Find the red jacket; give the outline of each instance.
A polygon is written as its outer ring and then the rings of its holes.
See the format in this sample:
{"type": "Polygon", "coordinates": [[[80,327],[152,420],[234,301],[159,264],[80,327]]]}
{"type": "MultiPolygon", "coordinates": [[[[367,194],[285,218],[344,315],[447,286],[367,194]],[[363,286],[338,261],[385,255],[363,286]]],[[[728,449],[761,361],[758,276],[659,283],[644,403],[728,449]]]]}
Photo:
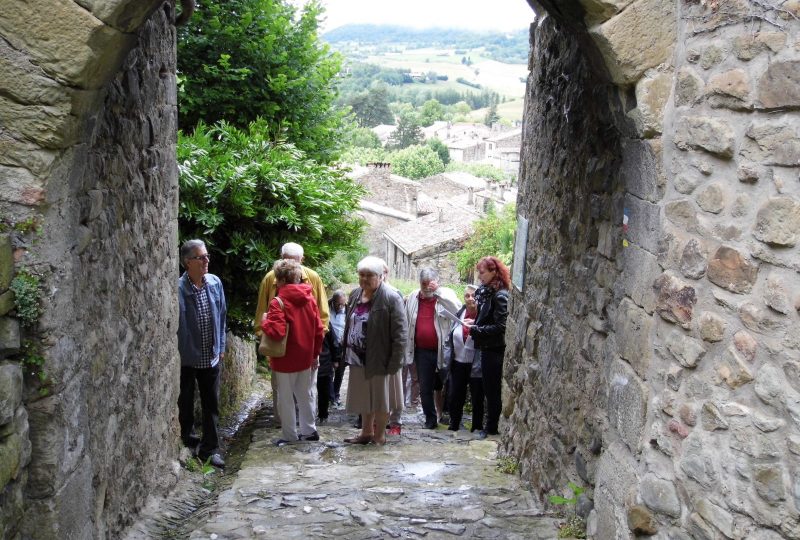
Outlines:
{"type": "Polygon", "coordinates": [[[312,287],[307,284],[287,284],[278,289],[278,295],[284,303],[283,311],[277,299],[273,299],[270,303],[266,320],[262,324],[262,330],[270,339],[279,340],[286,334],[287,322],[289,326],[289,333],[286,346],[286,355],[282,357],[270,357],[270,367],[277,372],[289,373],[302,371],[310,368],[313,361],[321,352],[324,332],[318,307],[312,293],[312,287]]]}

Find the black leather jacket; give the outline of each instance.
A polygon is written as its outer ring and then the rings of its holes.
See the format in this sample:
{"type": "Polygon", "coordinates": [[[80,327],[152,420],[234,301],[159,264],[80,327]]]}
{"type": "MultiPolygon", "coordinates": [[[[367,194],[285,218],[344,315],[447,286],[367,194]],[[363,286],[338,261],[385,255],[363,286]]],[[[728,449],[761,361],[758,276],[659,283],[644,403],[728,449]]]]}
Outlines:
{"type": "Polygon", "coordinates": [[[505,346],[505,332],[508,313],[508,291],[504,289],[495,292],[488,301],[482,304],[470,333],[477,349],[482,350],[503,350],[505,346]]]}

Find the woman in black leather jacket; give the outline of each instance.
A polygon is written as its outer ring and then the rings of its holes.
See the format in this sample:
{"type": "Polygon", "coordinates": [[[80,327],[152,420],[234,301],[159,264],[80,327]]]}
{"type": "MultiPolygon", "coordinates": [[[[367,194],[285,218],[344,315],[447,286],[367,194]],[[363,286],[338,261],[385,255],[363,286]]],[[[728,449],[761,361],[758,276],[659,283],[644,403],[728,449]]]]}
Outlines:
{"type": "Polygon", "coordinates": [[[484,257],[477,263],[476,267],[481,285],[475,293],[478,306],[478,314],[474,321],[464,321],[470,326],[470,335],[473,339],[475,346],[481,353],[483,383],[487,404],[487,419],[485,432],[481,432],[481,436],[498,434],[498,424],[502,406],[501,399],[502,366],[505,349],[505,333],[508,310],[508,299],[510,283],[510,271],[497,257],[484,257]]]}

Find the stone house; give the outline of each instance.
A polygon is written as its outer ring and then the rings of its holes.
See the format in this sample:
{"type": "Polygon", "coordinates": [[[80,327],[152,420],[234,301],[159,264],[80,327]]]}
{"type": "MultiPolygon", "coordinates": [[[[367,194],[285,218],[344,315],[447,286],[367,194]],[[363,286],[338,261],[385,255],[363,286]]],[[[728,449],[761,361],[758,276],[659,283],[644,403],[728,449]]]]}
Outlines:
{"type": "Polygon", "coordinates": [[[522,131],[520,127],[491,137],[486,140],[485,162],[490,164],[506,172],[512,173],[516,176],[519,168],[520,152],[522,131]]]}
{"type": "Polygon", "coordinates": [[[481,217],[481,213],[465,207],[450,205],[439,207],[436,212],[420,217],[413,221],[395,226],[384,233],[387,264],[393,277],[411,280],[417,279],[420,267],[432,267],[438,270],[442,281],[457,282],[461,281],[454,262],[449,255],[460,249],[472,233],[474,221],[481,217]]]}

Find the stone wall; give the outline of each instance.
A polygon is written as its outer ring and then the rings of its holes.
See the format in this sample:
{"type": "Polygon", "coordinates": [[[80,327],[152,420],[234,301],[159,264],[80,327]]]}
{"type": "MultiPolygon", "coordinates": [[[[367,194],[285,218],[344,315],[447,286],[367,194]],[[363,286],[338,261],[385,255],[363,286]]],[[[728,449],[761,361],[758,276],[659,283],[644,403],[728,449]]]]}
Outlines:
{"type": "Polygon", "coordinates": [[[563,493],[569,479],[587,487],[595,505],[581,504],[592,538],[632,538],[643,533],[658,538],[800,538],[800,339],[800,219],[799,142],[800,4],[796,2],[737,0],[718,2],[639,0],[542,1],[533,3],[541,17],[534,31],[521,160],[519,213],[530,220],[524,289],[513,293],[505,374],[505,451],[522,459],[522,472],[542,491],[563,493]]]}
{"type": "MultiPolygon", "coordinates": [[[[0,217],[11,235],[17,272],[23,269],[40,278],[42,314],[35,326],[22,332],[27,351],[0,351],[0,384],[9,384],[24,401],[11,424],[0,414],[0,462],[18,464],[9,474],[1,474],[3,538],[114,538],[149,495],[173,481],[172,469],[178,449],[175,414],[178,374],[175,338],[177,311],[173,285],[177,275],[177,210],[175,46],[173,2],[36,0],[25,3],[0,1],[0,217]],[[22,360],[42,357],[43,365],[25,372],[24,387],[18,373],[22,360]],[[19,459],[6,455],[11,447],[22,450],[19,459]],[[31,452],[30,465],[25,469],[27,449],[31,452]]],[[[19,402],[3,395],[4,411],[19,402]]],[[[0,317],[0,325],[7,329],[9,317],[0,317]]]]}

